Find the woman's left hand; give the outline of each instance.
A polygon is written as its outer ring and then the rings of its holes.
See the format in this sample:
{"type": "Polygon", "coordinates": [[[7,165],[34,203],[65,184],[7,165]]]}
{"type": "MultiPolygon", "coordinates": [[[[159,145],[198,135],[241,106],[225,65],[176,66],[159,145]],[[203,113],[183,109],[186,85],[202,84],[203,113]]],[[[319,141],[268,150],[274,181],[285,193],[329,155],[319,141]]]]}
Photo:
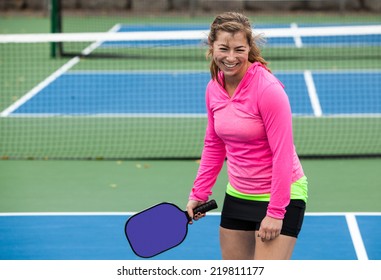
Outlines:
{"type": "Polygon", "coordinates": [[[262,220],[260,228],[258,232],[257,236],[261,238],[263,242],[272,240],[279,236],[283,224],[283,220],[274,218],[267,216],[262,220]]]}

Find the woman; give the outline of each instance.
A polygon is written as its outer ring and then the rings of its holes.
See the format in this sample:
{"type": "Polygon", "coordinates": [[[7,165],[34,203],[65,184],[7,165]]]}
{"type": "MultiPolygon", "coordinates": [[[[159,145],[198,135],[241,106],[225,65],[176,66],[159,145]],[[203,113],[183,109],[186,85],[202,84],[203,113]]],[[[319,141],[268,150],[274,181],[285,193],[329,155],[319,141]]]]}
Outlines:
{"type": "Polygon", "coordinates": [[[220,15],[213,21],[208,38],[211,78],[206,90],[206,103],[208,120],[200,166],[187,205],[187,211],[194,220],[201,218],[204,214],[193,215],[192,209],[208,200],[213,186],[226,158],[229,181],[221,214],[220,235],[220,243],[223,259],[290,259],[303,221],[307,197],[307,181],[293,144],[292,125],[292,116],[289,101],[281,83],[272,75],[256,44],[249,19],[240,13],[229,12],[220,15]]]}

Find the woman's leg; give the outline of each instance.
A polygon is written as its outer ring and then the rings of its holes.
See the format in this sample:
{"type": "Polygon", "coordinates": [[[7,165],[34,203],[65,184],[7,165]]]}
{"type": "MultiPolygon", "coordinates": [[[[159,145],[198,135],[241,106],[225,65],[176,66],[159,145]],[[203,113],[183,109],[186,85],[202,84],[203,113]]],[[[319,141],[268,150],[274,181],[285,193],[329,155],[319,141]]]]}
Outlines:
{"type": "Polygon", "coordinates": [[[256,242],[254,257],[255,260],[287,260],[291,259],[292,253],[294,249],[297,239],[294,237],[283,235],[282,234],[272,240],[266,241],[262,241],[260,237],[257,237],[257,233],[255,236],[256,242]]]}
{"type": "Polygon", "coordinates": [[[220,227],[220,243],[223,260],[252,260],[254,257],[255,246],[256,240],[255,235],[255,231],[236,230],[228,229],[220,227]]]}

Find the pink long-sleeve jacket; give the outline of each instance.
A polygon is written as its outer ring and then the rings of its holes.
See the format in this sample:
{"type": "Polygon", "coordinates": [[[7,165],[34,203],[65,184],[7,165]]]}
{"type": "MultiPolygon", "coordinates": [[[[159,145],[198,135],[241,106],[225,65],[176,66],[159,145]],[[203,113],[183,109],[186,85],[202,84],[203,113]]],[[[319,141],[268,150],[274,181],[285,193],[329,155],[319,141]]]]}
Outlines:
{"type": "MultiPolygon", "coordinates": [[[[270,200],[267,215],[274,218],[283,219],[290,199],[290,185],[302,177],[304,173],[294,146],[292,128],[292,115],[289,101],[281,83],[264,67],[259,63],[253,63],[241,81],[232,97],[230,97],[224,87],[215,80],[211,80],[207,86],[206,93],[206,103],[208,120],[200,166],[189,198],[195,200],[206,201],[212,193],[212,189],[226,158],[229,182],[237,191],[247,194],[270,194],[270,200]]],[[[220,71],[219,80],[224,81],[223,74],[220,71]]]]}

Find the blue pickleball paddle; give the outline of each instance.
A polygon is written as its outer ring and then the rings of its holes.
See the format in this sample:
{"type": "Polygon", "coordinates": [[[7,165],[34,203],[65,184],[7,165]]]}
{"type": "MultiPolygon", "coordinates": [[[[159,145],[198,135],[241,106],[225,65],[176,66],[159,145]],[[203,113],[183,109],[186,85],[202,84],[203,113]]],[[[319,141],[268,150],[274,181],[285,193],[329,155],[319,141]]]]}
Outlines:
{"type": "MultiPolygon", "coordinates": [[[[125,233],[128,241],[134,253],[138,256],[144,258],[149,258],[175,247],[182,243],[186,237],[188,230],[188,224],[191,219],[186,211],[181,210],[179,207],[171,203],[164,202],[151,207],[136,214],[135,214],[128,219],[125,225],[125,233]]],[[[218,207],[214,199],[195,208],[193,213],[204,213],[218,207]]]]}

